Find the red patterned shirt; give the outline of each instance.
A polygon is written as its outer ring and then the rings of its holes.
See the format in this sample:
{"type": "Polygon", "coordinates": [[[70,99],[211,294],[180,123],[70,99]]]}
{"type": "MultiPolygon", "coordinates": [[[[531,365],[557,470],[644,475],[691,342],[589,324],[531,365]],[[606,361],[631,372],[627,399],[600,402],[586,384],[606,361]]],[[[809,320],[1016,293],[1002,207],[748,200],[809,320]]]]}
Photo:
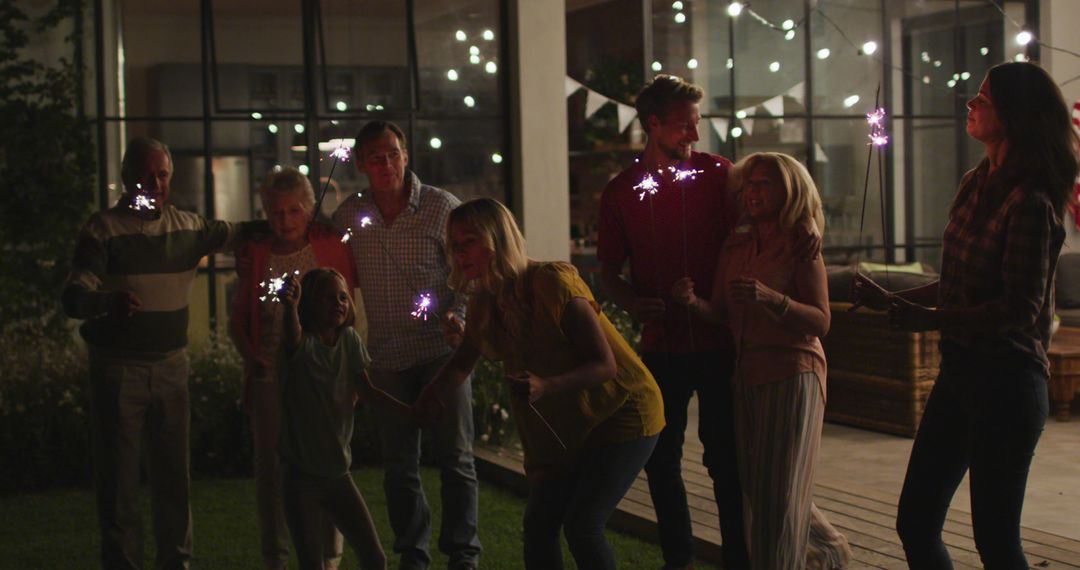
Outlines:
{"type": "Polygon", "coordinates": [[[1053,287],[1056,265],[1065,235],[1062,219],[1046,193],[1009,180],[999,171],[988,177],[989,161],[985,160],[965,175],[953,205],[943,239],[942,269],[939,290],[939,308],[983,307],[996,316],[999,328],[998,332],[943,331],[944,338],[965,346],[989,352],[1004,350],[1019,351],[1046,366],[1053,310],[1053,287]]]}
{"type": "Polygon", "coordinates": [[[668,306],[663,318],[645,324],[641,342],[641,351],[684,353],[695,351],[723,349],[733,350],[733,342],[727,329],[709,325],[695,316],[692,320],[687,311],[671,300],[671,288],[676,280],[688,275],[695,282],[695,295],[709,300],[721,246],[733,228],[737,218],[734,200],[726,187],[731,161],[716,155],[694,152],[679,169],[701,171],[681,181],[674,181],[671,173],[649,173],[640,161],[622,172],[609,182],[602,195],[601,202],[597,256],[601,263],[621,265],[629,260],[631,285],[637,296],[663,298],[668,306]],[[657,185],[655,194],[649,194],[641,184],[650,174],[657,185]]]}

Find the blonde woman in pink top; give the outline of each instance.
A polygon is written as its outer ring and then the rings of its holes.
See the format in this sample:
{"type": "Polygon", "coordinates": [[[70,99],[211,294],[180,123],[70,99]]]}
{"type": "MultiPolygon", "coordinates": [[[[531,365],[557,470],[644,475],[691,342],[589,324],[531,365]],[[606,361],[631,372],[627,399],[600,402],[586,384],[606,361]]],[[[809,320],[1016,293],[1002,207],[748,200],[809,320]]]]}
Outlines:
{"type": "Polygon", "coordinates": [[[852,556],[845,537],[833,528],[812,502],[813,477],[820,441],[825,401],[826,361],[819,339],[829,331],[830,319],[825,266],[820,256],[810,260],[796,254],[795,228],[801,220],[812,219],[820,230],[825,227],[820,196],[806,168],[791,156],[775,153],[755,153],[735,165],[733,176],[748,223],[737,228],[722,247],[713,288],[713,304],[694,295],[694,284],[688,277],[673,285],[673,298],[706,318],[727,324],[734,333],[738,357],[733,387],[739,469],[745,497],[744,511],[752,568],[758,570],[829,569],[845,567],[852,556]]]}

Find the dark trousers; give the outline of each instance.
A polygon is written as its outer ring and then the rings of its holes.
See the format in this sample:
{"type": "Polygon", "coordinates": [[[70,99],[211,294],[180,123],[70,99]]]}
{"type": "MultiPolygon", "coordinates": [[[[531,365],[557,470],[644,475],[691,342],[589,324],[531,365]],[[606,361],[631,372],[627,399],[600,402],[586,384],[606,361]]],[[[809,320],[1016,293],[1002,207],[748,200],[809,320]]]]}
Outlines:
{"type": "Polygon", "coordinates": [[[649,436],[628,441],[609,444],[585,450],[568,474],[530,482],[529,495],[524,518],[524,563],[526,570],[559,570],[563,568],[562,551],[559,542],[559,529],[563,529],[569,548],[579,570],[616,570],[615,558],[604,535],[604,529],[610,516],[631,486],[654,448],[658,436],[649,436]]]}
{"type": "Polygon", "coordinates": [[[970,469],[970,486],[974,540],[983,563],[988,570],[1029,568],[1021,544],[1020,521],[1029,467],[1048,414],[1047,376],[1042,366],[1015,353],[979,353],[943,342],[941,372],[929,398],[912,451],[898,509],[897,528],[911,568],[923,570],[949,569],[953,567],[942,539],[942,531],[949,504],[965,473],[970,469]]]}
{"type": "Polygon", "coordinates": [[[643,355],[643,360],[658,382],[663,397],[666,426],[661,433],[655,449],[645,468],[658,523],[660,542],[665,563],[670,566],[685,566],[691,562],[693,542],[690,515],[681,469],[682,453],[687,422],[687,410],[690,398],[697,392],[699,404],[698,434],[704,448],[703,462],[712,480],[722,537],[724,569],[749,568],[743,521],[742,491],[737,470],[731,383],[734,366],[734,353],[724,351],[686,354],[648,353],[643,355]]]}

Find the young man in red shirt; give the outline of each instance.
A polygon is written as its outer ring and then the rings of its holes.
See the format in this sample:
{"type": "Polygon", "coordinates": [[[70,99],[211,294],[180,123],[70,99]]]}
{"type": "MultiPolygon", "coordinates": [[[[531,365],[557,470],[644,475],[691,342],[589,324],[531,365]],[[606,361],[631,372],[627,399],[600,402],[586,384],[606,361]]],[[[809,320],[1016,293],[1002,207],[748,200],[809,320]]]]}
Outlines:
{"type": "Polygon", "coordinates": [[[674,76],[659,75],[639,93],[636,102],[638,116],[649,138],[645,148],[632,165],[609,182],[601,199],[598,253],[604,285],[615,302],[644,326],[641,343],[642,358],[655,377],[662,391],[667,424],[645,469],[657,517],[665,568],[691,568],[693,539],[681,463],[689,400],[696,392],[699,400],[699,435],[705,449],[703,462],[713,480],[722,536],[724,569],[749,568],[743,527],[741,490],[736,463],[730,382],[736,355],[730,331],[707,324],[669,300],[673,282],[687,275],[696,283],[695,295],[709,300],[721,244],[735,226],[738,210],[726,184],[731,162],[721,156],[692,151],[698,139],[699,105],[703,89],[674,76]],[[622,276],[625,263],[630,262],[629,281],[622,276]]]}

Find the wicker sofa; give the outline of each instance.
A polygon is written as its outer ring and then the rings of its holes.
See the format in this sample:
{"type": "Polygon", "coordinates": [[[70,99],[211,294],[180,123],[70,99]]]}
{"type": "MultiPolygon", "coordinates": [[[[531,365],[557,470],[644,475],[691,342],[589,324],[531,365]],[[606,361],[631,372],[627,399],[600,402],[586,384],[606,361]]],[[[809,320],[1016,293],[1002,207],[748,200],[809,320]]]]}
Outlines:
{"type": "MultiPolygon", "coordinates": [[[[888,326],[886,313],[865,308],[852,312],[848,300],[852,271],[851,267],[836,267],[829,270],[832,321],[830,333],[822,339],[828,362],[826,420],[909,437],[915,435],[927,399],[939,369],[938,332],[912,333],[891,330],[888,326]]],[[[890,290],[900,290],[920,285],[937,277],[926,270],[914,274],[909,267],[907,273],[870,272],[872,278],[890,290]]]]}

